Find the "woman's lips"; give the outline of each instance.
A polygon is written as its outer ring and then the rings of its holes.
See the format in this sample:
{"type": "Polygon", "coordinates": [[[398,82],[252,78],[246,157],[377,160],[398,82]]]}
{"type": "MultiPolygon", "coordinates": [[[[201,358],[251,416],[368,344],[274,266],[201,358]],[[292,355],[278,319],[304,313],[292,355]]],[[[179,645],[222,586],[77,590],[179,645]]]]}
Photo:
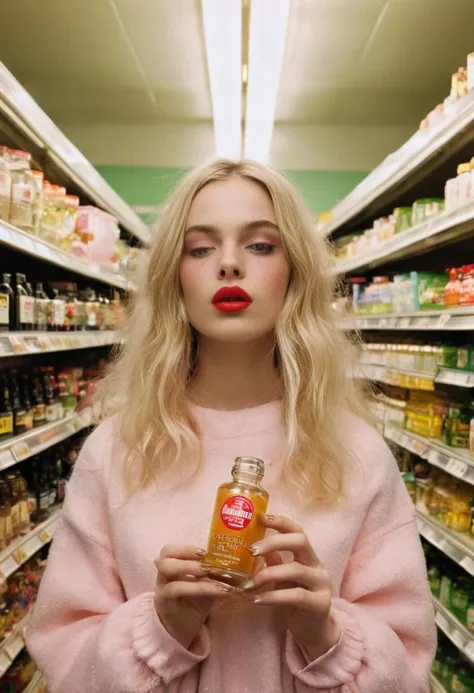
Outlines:
{"type": "Polygon", "coordinates": [[[213,305],[216,309],[222,312],[232,313],[237,312],[243,311],[250,307],[251,303],[250,301],[244,301],[238,300],[228,301],[230,300],[224,301],[214,302],[213,305]]]}
{"type": "Polygon", "coordinates": [[[253,300],[241,287],[235,286],[233,287],[222,287],[217,291],[212,300],[214,307],[221,312],[239,312],[249,308],[253,300]]]}

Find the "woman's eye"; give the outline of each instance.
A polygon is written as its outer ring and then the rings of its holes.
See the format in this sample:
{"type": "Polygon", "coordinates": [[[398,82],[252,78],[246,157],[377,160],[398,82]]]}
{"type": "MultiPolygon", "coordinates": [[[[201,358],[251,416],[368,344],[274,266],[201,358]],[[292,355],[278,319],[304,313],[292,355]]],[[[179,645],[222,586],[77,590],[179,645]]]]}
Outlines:
{"type": "Polygon", "coordinates": [[[266,255],[272,253],[275,248],[276,247],[272,245],[267,243],[255,243],[249,246],[255,253],[266,255]]]}
{"type": "Polygon", "coordinates": [[[202,247],[201,248],[197,248],[190,251],[190,255],[193,257],[202,257],[206,255],[211,249],[212,248],[202,247]]]}

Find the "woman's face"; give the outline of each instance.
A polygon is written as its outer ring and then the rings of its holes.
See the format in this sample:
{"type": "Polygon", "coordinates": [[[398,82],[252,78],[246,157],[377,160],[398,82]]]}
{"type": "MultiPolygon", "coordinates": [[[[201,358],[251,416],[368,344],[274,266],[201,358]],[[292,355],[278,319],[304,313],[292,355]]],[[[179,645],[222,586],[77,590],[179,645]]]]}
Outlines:
{"type": "Polygon", "coordinates": [[[290,277],[290,268],[282,246],[271,198],[263,187],[247,179],[237,177],[226,180],[209,183],[197,193],[190,207],[180,268],[180,279],[189,321],[199,333],[210,339],[226,342],[245,342],[258,339],[272,332],[283,305],[290,277]],[[225,288],[228,295],[216,295],[218,291],[225,288]]]}

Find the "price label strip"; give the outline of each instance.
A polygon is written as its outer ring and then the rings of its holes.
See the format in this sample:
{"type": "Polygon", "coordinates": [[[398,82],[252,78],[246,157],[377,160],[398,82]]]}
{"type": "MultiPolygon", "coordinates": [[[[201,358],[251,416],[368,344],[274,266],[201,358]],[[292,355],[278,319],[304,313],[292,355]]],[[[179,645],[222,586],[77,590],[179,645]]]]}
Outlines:
{"type": "Polygon", "coordinates": [[[9,658],[13,661],[23,649],[25,644],[23,639],[20,633],[17,633],[15,637],[9,641],[7,645],[5,646],[5,650],[9,658]]]}
{"type": "Polygon", "coordinates": [[[450,458],[446,467],[446,471],[451,474],[461,479],[463,479],[467,471],[468,467],[467,463],[460,460],[454,458],[450,458]]]}
{"type": "Polygon", "coordinates": [[[443,313],[438,319],[437,324],[436,326],[442,329],[446,326],[449,321],[451,317],[451,313],[443,313]]]}
{"type": "Polygon", "coordinates": [[[29,457],[32,453],[30,447],[26,441],[22,441],[15,444],[11,447],[12,452],[17,462],[21,461],[29,457]]]}
{"type": "Polygon", "coordinates": [[[10,449],[0,452],[0,469],[3,470],[13,465],[16,461],[10,449]]]}

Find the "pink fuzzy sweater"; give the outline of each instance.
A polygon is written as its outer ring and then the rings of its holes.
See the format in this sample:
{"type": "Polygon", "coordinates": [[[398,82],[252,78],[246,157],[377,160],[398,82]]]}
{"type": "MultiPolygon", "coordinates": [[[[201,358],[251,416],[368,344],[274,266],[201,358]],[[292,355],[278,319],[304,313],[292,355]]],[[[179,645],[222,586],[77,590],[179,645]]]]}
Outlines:
{"type": "Polygon", "coordinates": [[[113,421],[104,422],[88,439],[69,484],[61,526],[56,534],[26,642],[46,679],[50,693],[310,693],[427,693],[429,672],[435,647],[435,625],[422,552],[414,521],[414,509],[404,487],[394,459],[378,434],[356,417],[345,415],[342,420],[347,447],[356,463],[348,461],[346,498],[337,506],[303,510],[291,501],[278,481],[282,435],[282,402],[274,402],[248,410],[216,411],[192,406],[202,433],[205,460],[197,477],[189,486],[172,492],[164,486],[150,487],[127,503],[119,476],[110,467],[117,459],[117,432],[113,421]],[[296,642],[276,618],[271,608],[255,605],[242,596],[216,603],[209,620],[189,651],[183,648],[162,626],[153,606],[156,572],[154,561],[164,544],[192,544],[205,547],[217,485],[229,480],[232,462],[239,455],[258,456],[266,461],[265,486],[270,494],[269,512],[287,515],[302,525],[334,584],[333,612],[343,628],[339,643],[316,661],[307,661],[296,642]]]}

